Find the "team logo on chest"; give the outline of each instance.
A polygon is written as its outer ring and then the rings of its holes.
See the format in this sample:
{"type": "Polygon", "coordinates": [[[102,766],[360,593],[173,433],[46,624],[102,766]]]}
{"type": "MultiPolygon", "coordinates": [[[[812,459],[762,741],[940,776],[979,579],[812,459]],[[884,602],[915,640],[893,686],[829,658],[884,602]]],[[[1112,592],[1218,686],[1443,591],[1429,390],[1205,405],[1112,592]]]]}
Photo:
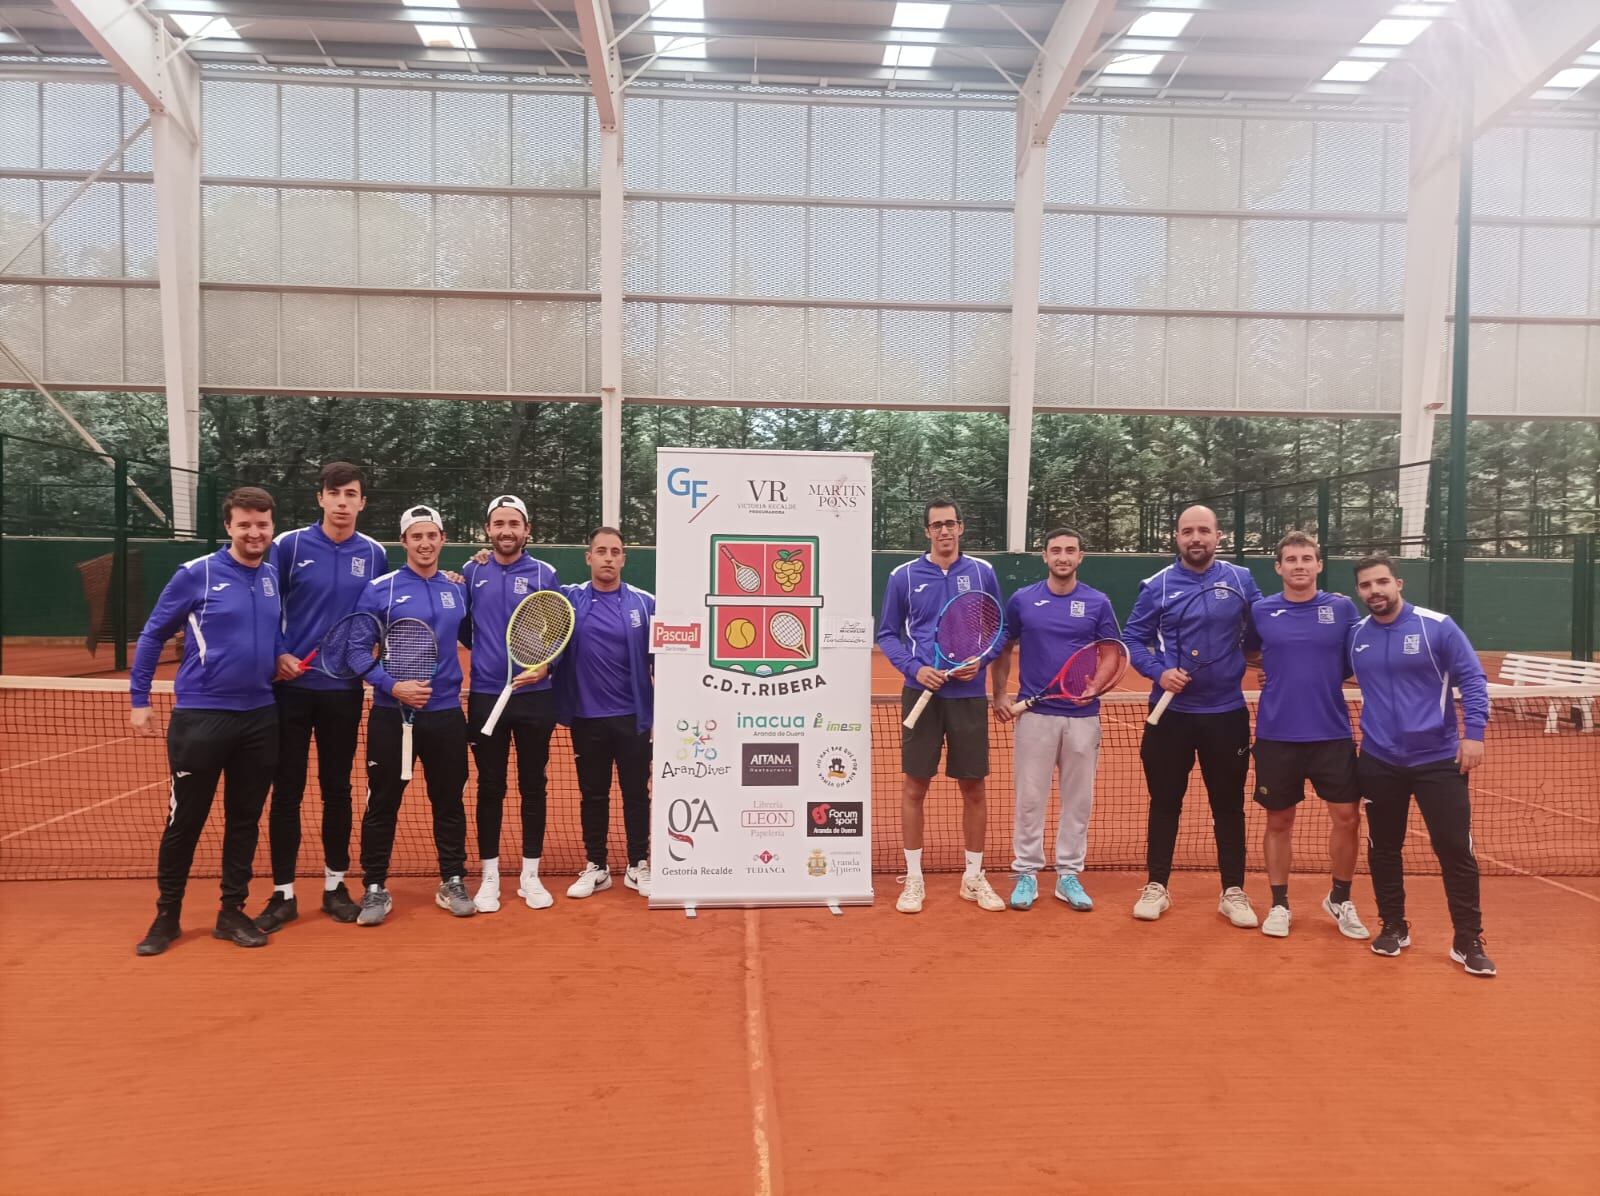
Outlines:
{"type": "Polygon", "coordinates": [[[448,609],[454,609],[456,606],[455,595],[449,591],[443,591],[440,596],[441,602],[441,606],[448,609]]]}
{"type": "Polygon", "coordinates": [[[351,569],[352,575],[359,578],[365,576],[366,570],[366,557],[351,557],[351,569]]]}
{"type": "Polygon", "coordinates": [[[1421,638],[1420,634],[1413,633],[1405,635],[1403,643],[1403,654],[1413,655],[1420,654],[1421,648],[1421,638]]]}
{"type": "Polygon", "coordinates": [[[638,628],[642,625],[640,612],[638,608],[634,608],[629,610],[629,618],[630,626],[634,628],[638,628]]]}
{"type": "Polygon", "coordinates": [[[275,597],[275,587],[270,577],[263,577],[262,582],[263,594],[268,597],[275,597]]]}
{"type": "Polygon", "coordinates": [[[1332,624],[1336,621],[1332,606],[1322,605],[1317,607],[1317,618],[1319,623],[1324,624],[1332,624]]]}
{"type": "Polygon", "coordinates": [[[517,577],[513,579],[513,593],[519,595],[524,595],[528,593],[528,583],[526,578],[522,577],[517,577]]]}
{"type": "Polygon", "coordinates": [[[959,593],[969,592],[971,588],[971,577],[968,575],[959,575],[956,580],[956,588],[959,593]]]}
{"type": "Polygon", "coordinates": [[[1076,618],[1081,618],[1085,616],[1085,603],[1081,600],[1073,600],[1070,604],[1070,616],[1076,618]]]}

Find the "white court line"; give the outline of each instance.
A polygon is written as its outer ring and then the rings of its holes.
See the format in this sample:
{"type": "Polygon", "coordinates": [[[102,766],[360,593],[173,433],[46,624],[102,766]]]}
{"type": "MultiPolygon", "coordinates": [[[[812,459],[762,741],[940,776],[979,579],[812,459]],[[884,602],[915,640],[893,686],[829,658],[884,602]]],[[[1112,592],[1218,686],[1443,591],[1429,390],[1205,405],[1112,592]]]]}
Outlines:
{"type": "Polygon", "coordinates": [[[0,843],[110,804],[152,788],[169,783],[168,777],[161,779],[79,808],[0,836],[0,843]]]}
{"type": "Polygon", "coordinates": [[[768,1042],[763,994],[763,983],[756,909],[747,907],[744,920],[746,1033],[752,1103],[752,1129],[756,1163],[755,1196],[781,1196],[782,1183],[773,1082],[767,1059],[768,1042]]]}
{"type": "Polygon", "coordinates": [[[1600,826],[1600,819],[1592,818],[1501,793],[1480,785],[1478,791],[1498,799],[1516,802],[1532,808],[1536,808],[1563,817],[1569,818],[1592,825],[1600,826]]]}
{"type": "Polygon", "coordinates": [[[128,742],[136,737],[130,735],[100,742],[64,752],[24,761],[0,768],[0,774],[20,768],[33,766],[68,757],[84,752],[93,751],[103,747],[128,742]]]}
{"type": "Polygon", "coordinates": [[[1566,892],[1600,904],[1600,896],[1566,885],[1541,875],[1510,864],[1490,856],[1478,853],[1481,858],[1499,867],[1505,868],[1524,877],[1531,878],[1566,892]]]}

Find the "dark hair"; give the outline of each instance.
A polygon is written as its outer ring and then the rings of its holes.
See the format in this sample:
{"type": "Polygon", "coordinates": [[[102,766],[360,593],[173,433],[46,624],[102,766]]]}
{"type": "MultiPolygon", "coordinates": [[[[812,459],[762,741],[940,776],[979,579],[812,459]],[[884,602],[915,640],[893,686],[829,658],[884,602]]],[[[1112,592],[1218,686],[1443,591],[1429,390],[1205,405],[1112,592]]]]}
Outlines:
{"type": "Polygon", "coordinates": [[[590,533],[588,539],[588,545],[592,548],[597,537],[604,534],[608,534],[616,536],[620,542],[623,542],[622,534],[619,529],[608,525],[602,525],[593,529],[590,533]]]}
{"type": "Polygon", "coordinates": [[[232,513],[236,509],[254,512],[263,512],[272,513],[275,509],[275,501],[272,495],[264,489],[252,486],[243,486],[231,490],[223,500],[222,510],[224,524],[231,522],[232,513]]]}
{"type": "Polygon", "coordinates": [[[1322,560],[1322,552],[1316,538],[1301,530],[1292,530],[1283,536],[1279,542],[1275,551],[1275,559],[1281,564],[1285,549],[1292,546],[1305,547],[1310,547],[1315,550],[1318,562],[1322,560]]]}
{"type": "Polygon", "coordinates": [[[1358,581],[1362,573],[1370,569],[1382,567],[1388,570],[1392,576],[1396,576],[1392,559],[1388,553],[1383,551],[1376,551],[1356,559],[1354,566],[1354,575],[1358,581]]]}
{"type": "Polygon", "coordinates": [[[1048,531],[1043,538],[1043,547],[1047,548],[1055,538],[1070,537],[1076,539],[1080,552],[1084,546],[1083,536],[1074,529],[1066,526],[1058,526],[1048,531]]]}
{"type": "Polygon", "coordinates": [[[325,464],[320,471],[318,481],[318,491],[341,488],[353,483],[359,486],[364,497],[366,480],[363,471],[357,466],[347,461],[333,461],[325,464]]]}
{"type": "Polygon", "coordinates": [[[928,522],[932,510],[936,508],[947,507],[954,509],[958,523],[962,519],[961,512],[958,504],[953,500],[941,497],[933,499],[925,503],[924,516],[925,527],[928,522]]]}

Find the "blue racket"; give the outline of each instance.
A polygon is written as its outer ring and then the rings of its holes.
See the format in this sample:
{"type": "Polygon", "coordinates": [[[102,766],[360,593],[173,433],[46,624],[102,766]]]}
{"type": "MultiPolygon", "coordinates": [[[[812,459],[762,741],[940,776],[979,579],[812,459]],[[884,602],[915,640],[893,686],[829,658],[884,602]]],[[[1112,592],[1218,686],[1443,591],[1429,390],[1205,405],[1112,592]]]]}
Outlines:
{"type": "MultiPolygon", "coordinates": [[[[975,590],[959,594],[947,602],[939,614],[935,629],[935,659],[933,667],[947,678],[956,670],[979,659],[992,650],[1003,633],[1003,612],[997,600],[987,592],[975,590]]],[[[933,695],[933,690],[925,690],[902,723],[907,730],[914,728],[933,695]]]]}
{"type": "MultiPolygon", "coordinates": [[[[439,646],[433,631],[423,619],[403,618],[390,623],[383,645],[384,670],[396,681],[431,681],[439,666],[439,646]]],[[[410,780],[412,776],[414,708],[404,703],[399,703],[403,722],[401,780],[410,780]]]]}
{"type": "MultiPolygon", "coordinates": [[[[1241,592],[1223,584],[1203,586],[1164,613],[1161,621],[1164,633],[1169,634],[1179,667],[1191,676],[1240,650],[1245,636],[1250,603],[1241,592]]],[[[1157,725],[1176,694],[1164,689],[1147,718],[1148,725],[1157,725]]]]}

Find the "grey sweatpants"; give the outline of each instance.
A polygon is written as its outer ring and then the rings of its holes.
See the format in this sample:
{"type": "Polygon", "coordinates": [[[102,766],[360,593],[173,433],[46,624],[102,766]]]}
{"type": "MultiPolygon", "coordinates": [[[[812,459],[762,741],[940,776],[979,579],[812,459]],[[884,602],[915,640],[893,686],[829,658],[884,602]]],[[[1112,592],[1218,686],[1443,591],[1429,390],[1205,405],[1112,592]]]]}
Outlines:
{"type": "Polygon", "coordinates": [[[1058,873],[1080,873],[1084,866],[1087,835],[1101,735],[1099,716],[1071,717],[1027,712],[1018,717],[1014,741],[1015,806],[1013,871],[1030,874],[1045,868],[1043,845],[1046,816],[1054,773],[1060,771],[1061,811],[1055,849],[1055,866],[1058,873]]]}

